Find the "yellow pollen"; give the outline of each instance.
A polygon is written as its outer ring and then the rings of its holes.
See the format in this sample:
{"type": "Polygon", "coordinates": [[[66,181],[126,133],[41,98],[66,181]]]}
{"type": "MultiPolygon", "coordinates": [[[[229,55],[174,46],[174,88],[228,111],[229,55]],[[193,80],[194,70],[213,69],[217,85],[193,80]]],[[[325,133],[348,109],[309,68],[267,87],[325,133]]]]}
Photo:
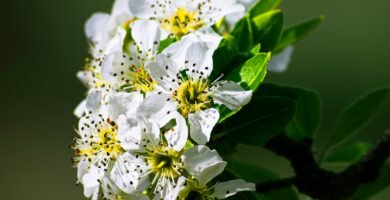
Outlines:
{"type": "Polygon", "coordinates": [[[116,160],[116,159],[120,154],[124,152],[123,148],[122,148],[118,139],[117,138],[117,130],[118,130],[117,126],[113,126],[106,128],[102,128],[100,129],[98,134],[98,138],[91,138],[91,141],[89,141],[89,148],[75,148],[75,156],[78,157],[85,157],[91,159],[95,156],[100,153],[104,153],[105,156],[109,156],[111,160],[116,160]]]}
{"type": "Polygon", "coordinates": [[[134,71],[130,73],[132,73],[133,78],[131,86],[132,89],[136,91],[140,91],[144,93],[147,93],[154,90],[154,87],[157,83],[143,67],[139,67],[139,68],[134,69],[134,71]]]}
{"type": "Polygon", "coordinates": [[[181,168],[180,155],[179,153],[175,151],[170,149],[166,149],[165,147],[161,147],[155,151],[149,153],[148,158],[148,163],[151,167],[151,171],[156,174],[160,174],[161,176],[177,178],[180,175],[178,170],[181,168]]]}
{"type": "Polygon", "coordinates": [[[175,99],[179,104],[179,109],[184,117],[187,117],[189,113],[197,112],[197,111],[206,109],[210,107],[211,105],[211,99],[209,95],[208,81],[204,80],[200,80],[196,81],[192,80],[188,80],[184,82],[183,82],[176,91],[174,91],[173,95],[173,99],[175,99]]]}
{"type": "Polygon", "coordinates": [[[196,13],[192,11],[187,11],[186,8],[179,8],[176,13],[172,16],[164,19],[162,21],[162,26],[163,28],[168,30],[173,34],[179,37],[181,37],[200,28],[204,26],[205,24],[203,21],[198,18],[196,13]]]}

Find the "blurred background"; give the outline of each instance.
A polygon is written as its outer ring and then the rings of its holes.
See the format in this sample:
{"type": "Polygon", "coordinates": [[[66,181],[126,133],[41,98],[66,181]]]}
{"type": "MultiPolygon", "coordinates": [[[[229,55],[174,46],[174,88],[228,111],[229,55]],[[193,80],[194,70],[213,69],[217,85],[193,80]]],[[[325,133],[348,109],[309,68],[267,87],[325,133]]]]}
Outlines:
{"type": "MultiPolygon", "coordinates": [[[[82,199],[82,186],[76,186],[76,172],[72,167],[70,159],[72,154],[68,148],[78,121],[72,114],[74,108],[83,97],[85,90],[74,74],[82,67],[87,48],[83,30],[84,23],[91,14],[98,11],[110,11],[112,0],[16,0],[2,2],[1,11],[0,79],[0,112],[1,142],[0,149],[2,159],[0,167],[0,199],[14,200],[25,199],[37,199],[41,200],[52,199],[82,199]]],[[[297,45],[290,67],[285,74],[270,74],[267,79],[273,82],[304,86],[319,91],[323,99],[324,111],[324,118],[316,148],[320,149],[342,108],[361,95],[377,87],[390,85],[390,58],[388,54],[390,46],[390,11],[390,1],[382,0],[368,1],[362,0],[287,0],[281,5],[285,13],[286,26],[291,25],[317,15],[324,14],[326,19],[319,29],[297,45]]],[[[390,103],[385,108],[359,139],[373,141],[390,126],[390,103]]],[[[262,158],[263,164],[276,169],[286,176],[291,172],[287,162],[268,160],[266,155],[262,158]]],[[[390,199],[388,190],[373,199],[390,199]]],[[[243,153],[249,149],[242,148],[243,153]]]]}

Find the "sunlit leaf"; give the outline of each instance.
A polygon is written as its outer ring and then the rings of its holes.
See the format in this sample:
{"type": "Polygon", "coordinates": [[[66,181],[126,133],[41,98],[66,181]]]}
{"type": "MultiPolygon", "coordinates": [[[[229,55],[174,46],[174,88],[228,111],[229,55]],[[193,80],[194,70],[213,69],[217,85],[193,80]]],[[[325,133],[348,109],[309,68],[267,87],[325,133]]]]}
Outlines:
{"type": "Polygon", "coordinates": [[[311,32],[316,29],[319,24],[324,20],[324,16],[320,16],[315,18],[291,27],[284,30],[280,40],[275,50],[273,51],[278,52],[300,40],[306,36],[311,32]]]}

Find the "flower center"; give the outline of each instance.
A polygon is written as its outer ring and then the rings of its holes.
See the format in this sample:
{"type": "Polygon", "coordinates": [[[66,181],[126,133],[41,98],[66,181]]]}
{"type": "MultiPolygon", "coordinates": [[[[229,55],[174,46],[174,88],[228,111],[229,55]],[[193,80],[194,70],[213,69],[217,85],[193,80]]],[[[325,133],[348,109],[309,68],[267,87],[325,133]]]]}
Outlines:
{"type": "Polygon", "coordinates": [[[172,178],[176,178],[180,176],[180,170],[182,163],[181,165],[180,155],[179,153],[173,150],[169,149],[163,149],[165,148],[158,150],[150,153],[150,154],[147,160],[151,168],[151,170],[154,174],[158,174],[162,176],[172,178]]]}
{"type": "MultiPolygon", "coordinates": [[[[154,90],[154,87],[157,83],[144,68],[145,67],[137,67],[133,65],[129,67],[130,72],[129,73],[125,73],[124,77],[122,77],[122,81],[126,80],[126,84],[125,84],[120,88],[122,89],[132,91],[139,91],[145,94],[154,90]],[[125,76],[130,77],[132,78],[130,80],[126,78],[125,77],[125,76]]],[[[121,73],[123,74],[123,70],[121,73]]]]}
{"type": "Polygon", "coordinates": [[[196,80],[198,81],[191,80],[187,80],[180,84],[180,85],[176,91],[174,92],[173,97],[179,104],[179,108],[183,116],[187,117],[189,113],[197,112],[197,111],[209,108],[211,105],[211,99],[209,96],[208,80],[196,80]]]}
{"type": "Polygon", "coordinates": [[[204,22],[203,22],[197,17],[195,12],[191,11],[188,11],[184,8],[179,8],[173,16],[166,18],[162,20],[162,26],[163,28],[168,30],[173,34],[179,37],[181,37],[204,26],[204,22]]]}
{"type": "Polygon", "coordinates": [[[97,130],[99,131],[96,136],[91,136],[85,141],[81,141],[76,145],[75,150],[75,157],[82,157],[90,159],[90,160],[99,155],[106,159],[111,160],[115,160],[120,154],[124,152],[123,148],[121,147],[120,142],[117,138],[117,133],[118,127],[115,125],[111,125],[107,128],[102,128],[97,130]]]}

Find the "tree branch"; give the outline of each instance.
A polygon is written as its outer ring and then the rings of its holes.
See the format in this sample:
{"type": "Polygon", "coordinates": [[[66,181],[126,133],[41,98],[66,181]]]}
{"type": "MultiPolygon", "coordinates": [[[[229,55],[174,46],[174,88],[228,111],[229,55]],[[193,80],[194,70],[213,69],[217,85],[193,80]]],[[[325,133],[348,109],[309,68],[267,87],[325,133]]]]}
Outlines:
{"type": "Polygon", "coordinates": [[[379,175],[380,170],[386,161],[390,154],[390,131],[387,131],[377,142],[374,148],[364,157],[358,162],[350,166],[343,171],[339,173],[332,172],[321,168],[316,161],[311,150],[312,144],[312,139],[305,139],[301,141],[295,141],[283,134],[278,135],[269,141],[264,147],[280,156],[282,156],[289,160],[294,170],[296,176],[292,178],[264,183],[257,184],[256,189],[260,192],[267,192],[289,186],[295,185],[300,192],[321,200],[343,200],[353,195],[360,185],[374,181],[379,175]]]}

